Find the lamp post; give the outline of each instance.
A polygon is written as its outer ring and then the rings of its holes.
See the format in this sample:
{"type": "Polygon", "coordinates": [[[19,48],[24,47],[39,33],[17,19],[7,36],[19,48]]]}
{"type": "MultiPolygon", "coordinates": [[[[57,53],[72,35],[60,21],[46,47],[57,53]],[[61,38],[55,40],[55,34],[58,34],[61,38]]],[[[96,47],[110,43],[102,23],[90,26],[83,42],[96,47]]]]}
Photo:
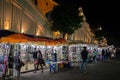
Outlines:
{"type": "Polygon", "coordinates": [[[98,31],[101,31],[102,29],[102,27],[100,26],[98,27],[97,28],[92,30],[93,34],[94,33],[98,31]]]}

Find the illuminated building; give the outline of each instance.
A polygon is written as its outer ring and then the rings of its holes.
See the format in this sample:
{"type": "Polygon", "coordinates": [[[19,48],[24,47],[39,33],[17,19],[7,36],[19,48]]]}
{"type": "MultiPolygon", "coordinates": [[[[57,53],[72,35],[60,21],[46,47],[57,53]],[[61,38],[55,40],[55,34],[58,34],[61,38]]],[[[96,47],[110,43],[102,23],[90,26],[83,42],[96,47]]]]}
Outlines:
{"type": "Polygon", "coordinates": [[[36,1],[34,0],[0,0],[0,30],[8,30],[20,33],[30,34],[40,36],[44,36],[51,37],[52,35],[51,31],[50,30],[50,24],[47,19],[44,15],[42,11],[40,11],[40,9],[35,5],[33,1],[36,1]]]}
{"type": "MultiPolygon", "coordinates": [[[[83,12],[81,6],[79,9],[80,12],[79,13],[80,16],[84,16],[83,19],[84,21],[82,23],[82,27],[75,31],[75,33],[71,35],[67,35],[66,33],[65,39],[67,40],[78,41],[86,43],[92,43],[94,34],[90,31],[90,27],[88,23],[86,22],[86,18],[83,12]]],[[[38,4],[37,3],[38,6],[42,11],[45,15],[52,10],[54,9],[52,8],[56,5],[59,5],[52,0],[47,0],[41,1],[43,0],[37,0],[38,4]]],[[[56,35],[57,32],[54,32],[54,34],[56,38],[61,37],[62,37],[62,33],[60,36],[60,33],[56,35]]]]}
{"type": "MultiPolygon", "coordinates": [[[[62,36],[59,35],[61,34],[57,32],[57,34],[52,34],[54,33],[50,30],[51,24],[46,16],[46,14],[52,10],[55,5],[59,5],[52,0],[0,0],[0,30],[8,30],[20,33],[30,34],[39,36],[54,37],[54,36],[58,38],[62,36]]],[[[66,35],[66,39],[69,40],[69,39],[75,41],[79,41],[89,43],[91,43],[93,35],[90,30],[89,25],[86,21],[86,19],[83,13],[82,8],[80,8],[80,14],[78,15],[83,15],[84,17],[84,22],[82,23],[82,27],[75,31],[75,33],[71,35],[66,35]]]]}
{"type": "Polygon", "coordinates": [[[79,9],[79,16],[83,16],[83,22],[79,24],[81,24],[81,28],[80,28],[77,30],[71,35],[70,35],[69,39],[73,41],[85,43],[92,43],[94,35],[91,31],[90,29],[90,25],[86,22],[86,18],[83,12],[81,6],[79,9]]]}

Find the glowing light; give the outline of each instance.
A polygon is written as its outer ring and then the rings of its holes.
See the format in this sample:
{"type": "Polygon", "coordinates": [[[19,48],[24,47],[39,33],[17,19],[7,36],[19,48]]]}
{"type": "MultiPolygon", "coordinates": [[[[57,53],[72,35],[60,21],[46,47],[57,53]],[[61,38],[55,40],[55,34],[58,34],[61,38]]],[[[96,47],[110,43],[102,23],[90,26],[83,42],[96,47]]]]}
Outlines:
{"type": "Polygon", "coordinates": [[[36,35],[37,36],[40,34],[37,32],[36,35]]]}
{"type": "Polygon", "coordinates": [[[59,33],[61,32],[57,31],[52,33],[55,35],[53,36],[57,37],[61,34],[59,33]]]}
{"type": "Polygon", "coordinates": [[[10,23],[8,17],[6,20],[5,18],[4,24],[4,28],[5,30],[9,30],[10,24],[9,26],[10,23]]]}
{"type": "Polygon", "coordinates": [[[41,33],[41,29],[38,29],[36,33],[36,36],[39,36],[41,33]]]}
{"type": "Polygon", "coordinates": [[[21,33],[24,33],[24,30],[22,28],[21,33]]]}
{"type": "Polygon", "coordinates": [[[100,27],[99,30],[102,30],[102,27],[100,27]]]}

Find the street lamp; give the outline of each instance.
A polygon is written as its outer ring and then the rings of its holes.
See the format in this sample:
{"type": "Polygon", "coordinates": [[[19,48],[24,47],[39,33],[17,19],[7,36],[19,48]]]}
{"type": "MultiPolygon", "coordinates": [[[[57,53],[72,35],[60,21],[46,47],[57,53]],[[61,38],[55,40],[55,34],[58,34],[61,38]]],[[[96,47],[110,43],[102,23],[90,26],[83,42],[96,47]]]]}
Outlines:
{"type": "Polygon", "coordinates": [[[101,31],[102,29],[102,27],[101,26],[97,27],[97,30],[95,31],[101,31]]]}
{"type": "Polygon", "coordinates": [[[98,32],[96,31],[101,31],[102,29],[101,25],[100,27],[98,27],[95,29],[90,30],[94,33],[98,32]]]}
{"type": "Polygon", "coordinates": [[[99,30],[102,30],[102,27],[100,25],[99,30]]]}

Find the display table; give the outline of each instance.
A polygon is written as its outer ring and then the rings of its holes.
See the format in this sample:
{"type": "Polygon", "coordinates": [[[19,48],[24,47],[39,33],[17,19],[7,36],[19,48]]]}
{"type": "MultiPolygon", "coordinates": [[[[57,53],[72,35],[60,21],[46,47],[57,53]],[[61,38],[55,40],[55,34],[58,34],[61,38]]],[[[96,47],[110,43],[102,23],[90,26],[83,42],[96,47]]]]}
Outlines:
{"type": "Polygon", "coordinates": [[[52,71],[57,72],[55,71],[59,71],[66,68],[68,69],[71,68],[71,63],[68,61],[60,61],[56,62],[50,62],[49,67],[50,65],[49,69],[50,67],[50,73],[52,71]]]}
{"type": "Polygon", "coordinates": [[[57,62],[50,62],[49,67],[50,73],[52,71],[56,72],[57,70],[57,62]]]}

